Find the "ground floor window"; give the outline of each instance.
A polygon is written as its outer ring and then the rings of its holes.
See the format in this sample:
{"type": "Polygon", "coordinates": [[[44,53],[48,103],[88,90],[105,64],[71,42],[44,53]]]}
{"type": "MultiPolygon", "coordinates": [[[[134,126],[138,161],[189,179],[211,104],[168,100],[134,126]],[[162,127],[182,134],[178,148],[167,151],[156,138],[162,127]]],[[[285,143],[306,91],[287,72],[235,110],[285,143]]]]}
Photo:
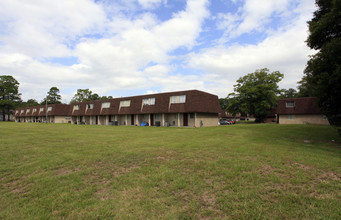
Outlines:
{"type": "Polygon", "coordinates": [[[288,115],[285,117],[289,120],[294,120],[295,119],[295,115],[288,115]]]}

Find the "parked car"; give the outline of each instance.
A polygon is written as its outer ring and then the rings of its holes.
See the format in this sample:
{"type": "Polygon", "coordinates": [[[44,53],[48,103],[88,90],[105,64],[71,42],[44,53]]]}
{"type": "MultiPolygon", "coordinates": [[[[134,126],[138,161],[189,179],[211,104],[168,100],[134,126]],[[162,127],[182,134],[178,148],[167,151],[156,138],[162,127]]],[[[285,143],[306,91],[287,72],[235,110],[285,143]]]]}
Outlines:
{"type": "Polygon", "coordinates": [[[229,121],[225,120],[220,120],[219,123],[221,125],[230,125],[231,123],[229,121]]]}
{"type": "Polygon", "coordinates": [[[229,120],[227,121],[231,124],[235,124],[236,122],[233,120],[229,120]]]}

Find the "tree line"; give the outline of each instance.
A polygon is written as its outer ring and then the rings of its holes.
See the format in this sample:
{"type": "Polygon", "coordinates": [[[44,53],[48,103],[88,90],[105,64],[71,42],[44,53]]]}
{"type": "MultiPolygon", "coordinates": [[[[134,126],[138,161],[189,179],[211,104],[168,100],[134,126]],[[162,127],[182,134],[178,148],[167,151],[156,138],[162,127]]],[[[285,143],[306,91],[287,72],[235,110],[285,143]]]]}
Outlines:
{"type": "Polygon", "coordinates": [[[277,99],[282,98],[307,97],[318,97],[318,106],[327,117],[330,124],[336,126],[341,136],[341,24],[341,0],[316,0],[317,11],[315,11],[312,20],[308,21],[309,31],[309,35],[306,42],[309,47],[317,51],[315,55],[311,56],[304,71],[304,76],[298,83],[298,91],[291,88],[287,90],[284,89],[280,90],[277,84],[283,78],[283,74],[277,71],[270,73],[268,69],[261,69],[238,79],[234,87],[234,93],[229,94],[226,98],[220,99],[221,107],[233,114],[237,113],[246,114],[253,114],[258,121],[262,121],[266,116],[268,111],[276,106],[277,99]]]}
{"type": "MultiPolygon", "coordinates": [[[[19,93],[19,83],[13,76],[7,75],[0,75],[0,108],[1,116],[3,121],[10,121],[10,116],[13,112],[15,108],[35,106],[49,104],[62,104],[61,99],[60,90],[56,87],[51,87],[47,94],[45,98],[40,102],[34,99],[29,99],[26,101],[21,100],[21,93],[19,93]]],[[[100,96],[96,93],[94,93],[89,89],[78,89],[76,93],[71,100],[70,103],[82,102],[87,101],[93,100],[110,99],[114,97],[110,96],[100,96]]]]}

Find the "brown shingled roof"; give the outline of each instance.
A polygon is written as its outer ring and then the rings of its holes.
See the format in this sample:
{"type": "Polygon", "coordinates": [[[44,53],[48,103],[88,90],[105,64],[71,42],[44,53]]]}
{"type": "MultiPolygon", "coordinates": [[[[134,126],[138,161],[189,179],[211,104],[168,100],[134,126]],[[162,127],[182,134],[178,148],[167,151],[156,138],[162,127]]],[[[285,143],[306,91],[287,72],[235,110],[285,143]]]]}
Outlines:
{"type": "Polygon", "coordinates": [[[277,112],[277,114],[283,115],[290,114],[322,114],[320,110],[317,105],[317,98],[315,97],[305,97],[303,98],[290,98],[282,99],[278,101],[277,112]],[[286,102],[292,102],[296,103],[294,107],[286,107],[286,102]]]}
{"type": "MultiPolygon", "coordinates": [[[[74,103],[69,105],[65,104],[56,104],[48,105],[48,107],[52,107],[52,111],[48,111],[48,115],[69,116],[102,115],[113,115],[134,114],[173,113],[190,112],[213,113],[217,113],[221,111],[219,101],[217,96],[204,92],[196,90],[190,90],[184,91],[163,93],[119,98],[104,100],[98,100],[79,103],[74,103]],[[170,104],[170,96],[186,95],[186,102],[182,103],[170,104]],[[147,98],[155,98],[155,105],[142,105],[143,99],[147,98]],[[130,100],[131,102],[130,107],[120,107],[120,102],[124,100],[130,100]],[[102,104],[106,102],[110,102],[110,108],[102,108],[102,104]],[[86,108],[88,104],[94,104],[94,108],[90,109],[86,108]],[[79,105],[79,110],[73,110],[75,105],[79,105]]],[[[19,117],[28,116],[45,116],[45,104],[40,106],[36,106],[16,109],[15,116],[19,117]],[[26,115],[26,110],[30,108],[30,113],[26,115]],[[33,109],[36,108],[37,112],[33,114],[33,109]],[[44,111],[40,112],[40,108],[44,108],[44,111]],[[21,110],[25,110],[23,114],[21,114],[21,110]],[[19,113],[16,113],[17,109],[19,113]]]]}

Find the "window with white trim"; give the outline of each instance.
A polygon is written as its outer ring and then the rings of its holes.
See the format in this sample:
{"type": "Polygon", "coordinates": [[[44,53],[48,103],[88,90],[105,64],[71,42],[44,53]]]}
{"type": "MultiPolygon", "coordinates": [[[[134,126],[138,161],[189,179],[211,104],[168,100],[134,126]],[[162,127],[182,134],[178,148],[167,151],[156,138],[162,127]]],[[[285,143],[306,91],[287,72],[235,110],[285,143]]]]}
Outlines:
{"type": "Polygon", "coordinates": [[[30,113],[30,109],[27,109],[26,111],[26,115],[28,113],[30,113]]]}
{"type": "Polygon", "coordinates": [[[44,108],[40,108],[40,112],[44,111],[44,108]]]}
{"type": "Polygon", "coordinates": [[[17,109],[15,114],[18,114],[19,112],[17,109]]]}
{"type": "Polygon", "coordinates": [[[144,99],[143,100],[143,105],[155,105],[155,98],[146,98],[144,99]]]}
{"type": "Polygon", "coordinates": [[[122,100],[124,101],[120,101],[120,107],[130,107],[131,101],[132,100],[122,100]]]}
{"type": "Polygon", "coordinates": [[[48,113],[50,111],[52,111],[52,107],[48,107],[47,109],[48,113]]]}
{"type": "Polygon", "coordinates": [[[78,110],[79,110],[79,105],[74,105],[73,107],[73,111],[78,110]]]}
{"type": "Polygon", "coordinates": [[[24,110],[21,110],[21,114],[24,113],[24,110]]]}
{"type": "Polygon", "coordinates": [[[295,115],[287,115],[286,118],[288,120],[294,120],[295,119],[295,115]]]}
{"type": "Polygon", "coordinates": [[[110,102],[105,102],[103,103],[102,104],[102,108],[110,108],[110,102]]]}
{"type": "Polygon", "coordinates": [[[186,95],[180,95],[178,96],[171,96],[170,98],[171,100],[171,104],[181,103],[185,103],[186,101],[186,95]]]}
{"type": "Polygon", "coordinates": [[[289,101],[287,102],[286,103],[286,108],[296,107],[295,106],[295,102],[293,101],[289,101]]]}
{"type": "Polygon", "coordinates": [[[34,114],[37,110],[35,107],[33,110],[33,112],[34,114]]]}
{"type": "Polygon", "coordinates": [[[87,104],[87,109],[93,109],[94,108],[94,104],[87,104]]]}

